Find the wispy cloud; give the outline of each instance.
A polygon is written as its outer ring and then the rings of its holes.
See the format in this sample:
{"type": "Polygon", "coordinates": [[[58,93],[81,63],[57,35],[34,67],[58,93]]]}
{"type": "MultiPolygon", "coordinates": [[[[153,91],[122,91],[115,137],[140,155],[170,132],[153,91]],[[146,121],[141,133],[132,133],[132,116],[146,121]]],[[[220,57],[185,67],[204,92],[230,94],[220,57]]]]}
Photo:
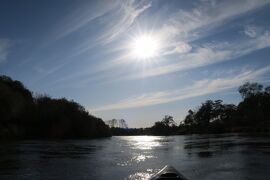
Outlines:
{"type": "Polygon", "coordinates": [[[123,33],[131,27],[137,17],[146,10],[151,7],[151,3],[136,3],[135,0],[131,0],[133,1],[129,1],[123,2],[118,10],[120,15],[117,19],[118,19],[116,22],[110,23],[112,25],[109,27],[109,31],[105,33],[102,37],[99,38],[101,42],[106,43],[110,42],[113,40],[122,33],[123,33]]]}
{"type": "MultiPolygon", "coordinates": [[[[136,19],[138,17],[151,6],[151,2],[144,0],[138,2],[135,0],[117,0],[113,1],[105,0],[100,1],[77,3],[81,5],[74,8],[74,12],[67,16],[66,19],[62,20],[51,35],[52,37],[47,45],[57,40],[67,38],[67,36],[78,36],[84,35],[80,42],[69,52],[65,52],[65,55],[60,59],[64,59],[48,70],[42,70],[45,68],[36,67],[35,70],[42,74],[42,78],[46,78],[46,77],[57,73],[59,69],[70,64],[74,60],[76,56],[80,55],[85,52],[94,47],[105,48],[102,46],[115,40],[132,26],[136,19]],[[89,30],[93,26],[97,26],[95,33],[94,33],[89,30]],[[79,31],[83,30],[83,32],[79,31]]],[[[116,63],[109,63],[108,67],[102,66],[97,63],[97,67],[91,68],[74,73],[58,79],[53,84],[57,83],[60,81],[65,81],[71,78],[79,77],[89,75],[89,72],[96,74],[95,73],[106,70],[121,64],[121,61],[113,61],[116,63]]],[[[94,56],[110,54],[112,47],[108,50],[96,51],[94,56]]],[[[121,56],[118,60],[122,60],[127,56],[121,56]]],[[[90,55],[91,58],[96,58],[91,55],[90,55]]],[[[36,80],[40,82],[40,79],[36,80]]]]}
{"type": "MultiPolygon", "coordinates": [[[[227,61],[230,61],[243,56],[264,48],[270,47],[270,35],[268,30],[260,31],[260,33],[253,38],[246,38],[232,42],[219,42],[203,44],[203,45],[192,48],[188,44],[180,43],[182,54],[174,58],[176,62],[165,65],[156,66],[147,68],[142,71],[135,71],[121,72],[123,73],[113,71],[112,68],[115,68],[119,66],[124,66],[127,64],[131,63],[129,54],[124,54],[114,59],[109,61],[110,63],[106,64],[102,63],[98,64],[95,68],[91,73],[95,73],[95,78],[101,78],[106,79],[106,75],[108,79],[112,79],[107,82],[115,82],[125,80],[132,80],[152,77],[164,75],[177,72],[185,71],[201,67],[203,67],[227,61]],[[99,72],[103,72],[104,73],[99,74],[99,72]],[[104,72],[107,72],[105,75],[104,72]]],[[[89,74],[89,70],[85,72],[80,72],[76,74],[70,75],[71,78],[77,75],[82,75],[89,74]]],[[[171,53],[169,51],[167,55],[171,53]]],[[[173,52],[178,50],[173,50],[173,52]]],[[[69,78],[65,77],[64,79],[69,78]]]]}
{"type": "Polygon", "coordinates": [[[258,34],[258,28],[256,26],[248,25],[250,26],[246,26],[244,30],[244,34],[248,36],[248,37],[255,38],[258,34]]]}
{"type": "MultiPolygon", "coordinates": [[[[164,24],[162,24],[160,29],[155,33],[162,38],[164,43],[163,47],[165,52],[162,54],[169,54],[176,53],[181,54],[186,52],[185,50],[190,50],[190,48],[184,48],[184,51],[182,50],[183,46],[180,45],[184,42],[189,45],[189,42],[199,39],[210,34],[214,30],[233,20],[242,15],[247,13],[252,12],[270,3],[270,0],[261,0],[255,1],[251,0],[229,1],[222,1],[208,0],[206,1],[201,1],[197,2],[195,6],[190,9],[181,9],[173,13],[169,13],[169,14],[164,24]]],[[[255,35],[252,28],[244,32],[255,35]]]]}
{"type": "MultiPolygon", "coordinates": [[[[98,60],[95,65],[84,68],[79,72],[74,72],[60,79],[56,83],[79,77],[86,78],[90,77],[99,79],[100,76],[116,81],[120,80],[145,78],[167,74],[197,68],[232,59],[251,53],[255,51],[269,46],[270,40],[268,31],[260,33],[256,32],[256,36],[253,28],[246,28],[243,32],[247,35],[254,35],[253,39],[231,42],[219,47],[223,42],[209,46],[192,43],[192,40],[197,39],[210,34],[209,27],[212,29],[219,27],[231,20],[233,20],[241,15],[254,11],[268,4],[270,0],[261,0],[255,1],[251,0],[241,1],[198,1],[192,9],[181,9],[176,12],[166,14],[165,20],[161,20],[161,26],[153,33],[157,36],[161,37],[164,52],[158,58],[166,58],[167,64],[160,67],[150,68],[144,71],[136,70],[136,72],[129,71],[126,76],[116,77],[121,66],[123,71],[127,64],[134,64],[134,57],[130,57],[129,49],[126,51],[120,48],[121,52],[110,55],[112,49],[117,48],[123,44],[117,42],[112,45],[115,46],[102,49],[102,55],[107,53],[106,58],[98,60]],[[182,57],[167,58],[166,55],[178,55],[182,57]],[[175,64],[176,59],[178,60],[175,64]]],[[[94,37],[89,38],[87,37],[74,47],[76,52],[72,52],[72,56],[82,53],[97,45],[102,45],[120,39],[131,28],[135,25],[136,19],[151,7],[151,1],[127,1],[115,1],[102,11],[98,11],[98,7],[94,14],[90,10],[80,14],[79,11],[72,15],[64,31],[60,31],[60,35],[64,37],[71,34],[76,31],[82,29],[87,27],[95,24],[91,24],[93,20],[98,20],[102,28],[96,33],[94,37]]],[[[99,7],[106,6],[105,0],[99,7]]],[[[49,73],[57,73],[57,69],[49,73]]],[[[124,42],[129,40],[123,38],[124,42]]],[[[96,51],[95,55],[101,52],[96,51]]],[[[64,62],[60,67],[65,66],[64,62]]],[[[144,17],[147,19],[152,20],[148,17],[144,17]]]]}
{"type": "Polygon", "coordinates": [[[99,18],[99,22],[101,26],[100,32],[96,34],[96,35],[95,39],[91,38],[89,40],[85,40],[80,46],[78,46],[77,54],[83,53],[84,52],[88,50],[94,46],[100,45],[104,45],[113,41],[128,31],[132,26],[137,18],[145,11],[149,8],[151,7],[151,3],[148,1],[141,1],[139,4],[138,2],[134,0],[129,1],[123,0],[125,1],[117,1],[116,5],[115,5],[113,10],[109,11],[101,16],[99,18]]]}
{"type": "Polygon", "coordinates": [[[217,50],[207,47],[198,48],[198,49],[192,53],[187,54],[183,57],[179,58],[179,62],[154,68],[148,70],[138,74],[138,73],[131,75],[126,77],[126,79],[133,79],[144,78],[161,75],[167,74],[180,71],[187,70],[204,66],[219,62],[226,59],[227,58],[229,58],[230,52],[230,51],[223,50],[221,51],[217,50]]]}
{"type": "Polygon", "coordinates": [[[6,39],[0,39],[0,63],[4,62],[5,60],[6,62],[7,57],[10,52],[10,48],[12,44],[10,40],[6,39]]]}
{"type": "Polygon", "coordinates": [[[217,63],[234,59],[248,54],[260,49],[262,49],[270,46],[270,36],[269,31],[265,31],[264,33],[260,35],[255,38],[231,43],[216,43],[201,47],[198,48],[192,52],[178,57],[179,62],[171,64],[150,69],[139,74],[138,73],[125,77],[125,79],[134,79],[143,78],[161,75],[181,71],[192,69],[209,65],[217,63]]]}
{"type": "MultiPolygon", "coordinates": [[[[187,56],[181,58],[193,58],[197,56],[205,55],[211,59],[207,62],[215,63],[210,57],[220,56],[220,54],[231,53],[215,49],[202,47],[196,48],[192,47],[190,42],[209,35],[212,31],[210,30],[216,29],[240,16],[256,10],[270,3],[270,0],[260,0],[256,1],[250,0],[245,1],[239,0],[241,1],[199,1],[193,8],[185,10],[184,8],[172,13],[168,13],[166,19],[159,29],[154,31],[153,34],[158,37],[162,45],[160,55],[163,56],[176,54],[187,56]],[[209,55],[205,54],[207,50],[210,54],[209,55]]],[[[134,62],[128,53],[122,58],[117,58],[113,60],[107,60],[101,64],[101,70],[115,68],[124,64],[128,64],[134,62]]],[[[198,61],[197,65],[186,65],[185,59],[182,65],[182,63],[170,65],[166,68],[166,67],[159,68],[160,74],[165,74],[168,72],[175,72],[179,69],[198,67],[204,64],[198,61]]],[[[142,7],[137,11],[141,12],[147,10],[150,6],[150,4],[142,7]]],[[[149,69],[149,76],[159,75],[156,71],[149,69]]],[[[254,34],[255,33],[254,29],[245,29],[244,33],[254,34]]],[[[104,39],[111,39],[105,34],[104,39]]],[[[143,77],[147,77],[148,75],[144,73],[143,77]]],[[[197,60],[191,60],[189,64],[197,60]]],[[[120,27],[117,23],[115,27],[120,27]]],[[[118,34],[116,29],[115,33],[118,34]]],[[[230,44],[227,48],[230,48],[230,44]]],[[[121,29],[117,31],[122,31],[121,29]]]]}
{"type": "Polygon", "coordinates": [[[97,1],[93,2],[91,1],[81,2],[79,6],[73,8],[74,10],[63,19],[59,23],[59,25],[55,32],[56,39],[63,38],[85,27],[90,25],[91,22],[103,16],[107,13],[115,9],[118,5],[119,1],[118,1],[99,0],[101,1],[97,1]]]}
{"type": "Polygon", "coordinates": [[[243,14],[244,14],[262,7],[270,2],[269,0],[260,0],[256,1],[250,0],[240,0],[238,1],[201,1],[201,3],[196,5],[194,8],[186,10],[182,9],[175,13],[171,14],[166,24],[164,24],[160,31],[160,33],[173,39],[177,36],[179,38],[185,39],[198,38],[198,33],[206,32],[211,28],[215,28],[226,23],[230,20],[232,20],[243,14]]]}
{"type": "Polygon", "coordinates": [[[169,47],[168,50],[166,50],[160,54],[163,56],[173,54],[183,54],[188,53],[192,50],[192,46],[188,43],[183,41],[182,42],[178,42],[173,44],[172,43],[168,46],[166,47],[169,47]]]}
{"type": "Polygon", "coordinates": [[[142,107],[155,105],[168,103],[182,100],[200,96],[223,91],[236,87],[247,81],[257,80],[264,74],[270,71],[270,66],[268,66],[263,68],[255,70],[246,70],[238,74],[230,76],[230,77],[214,79],[204,79],[196,82],[192,85],[188,87],[171,91],[158,92],[154,92],[149,94],[145,94],[137,96],[122,100],[118,102],[106,105],[99,107],[93,107],[88,109],[92,112],[115,110],[134,108],[138,108],[142,107]]]}

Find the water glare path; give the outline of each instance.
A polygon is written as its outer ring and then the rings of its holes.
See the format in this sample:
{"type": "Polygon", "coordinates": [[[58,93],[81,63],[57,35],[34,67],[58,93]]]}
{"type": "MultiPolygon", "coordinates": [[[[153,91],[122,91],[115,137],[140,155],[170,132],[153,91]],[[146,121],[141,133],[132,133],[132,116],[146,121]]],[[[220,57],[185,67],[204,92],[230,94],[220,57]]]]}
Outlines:
{"type": "Polygon", "coordinates": [[[189,179],[196,180],[225,180],[229,179],[246,180],[262,180],[270,178],[270,139],[264,137],[248,136],[233,134],[220,134],[218,135],[200,135],[178,136],[135,136],[115,137],[93,140],[48,141],[18,141],[2,143],[0,147],[0,179],[106,179],[146,179],[158,171],[167,164],[172,165],[189,179]]]}

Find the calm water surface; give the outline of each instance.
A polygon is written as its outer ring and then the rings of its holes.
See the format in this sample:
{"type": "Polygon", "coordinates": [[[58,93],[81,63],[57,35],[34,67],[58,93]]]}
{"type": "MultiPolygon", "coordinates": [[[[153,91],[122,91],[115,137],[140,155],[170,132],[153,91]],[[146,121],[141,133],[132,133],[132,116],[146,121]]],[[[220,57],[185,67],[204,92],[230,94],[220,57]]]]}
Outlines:
{"type": "Polygon", "coordinates": [[[0,153],[0,179],[115,179],[147,179],[153,174],[157,172],[166,164],[171,164],[183,174],[191,180],[224,180],[233,179],[240,180],[244,179],[253,180],[266,180],[270,178],[270,138],[243,136],[228,134],[223,135],[207,135],[177,136],[163,137],[165,136],[138,136],[114,137],[100,140],[70,141],[26,141],[7,143],[1,142],[0,153]]]}

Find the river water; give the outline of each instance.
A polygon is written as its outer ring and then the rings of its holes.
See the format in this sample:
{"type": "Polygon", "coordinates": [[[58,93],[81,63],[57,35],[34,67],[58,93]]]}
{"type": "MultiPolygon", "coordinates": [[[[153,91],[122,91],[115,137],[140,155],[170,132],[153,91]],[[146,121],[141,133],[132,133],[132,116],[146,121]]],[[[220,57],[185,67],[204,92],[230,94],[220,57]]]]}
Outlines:
{"type": "Polygon", "coordinates": [[[177,169],[190,180],[224,180],[233,179],[240,180],[244,179],[253,180],[265,180],[270,179],[270,138],[256,137],[231,134],[224,134],[222,135],[201,135],[179,136],[124,136],[95,140],[42,141],[1,142],[0,153],[0,179],[111,179],[115,180],[120,179],[146,179],[158,171],[167,164],[173,165],[177,169]]]}

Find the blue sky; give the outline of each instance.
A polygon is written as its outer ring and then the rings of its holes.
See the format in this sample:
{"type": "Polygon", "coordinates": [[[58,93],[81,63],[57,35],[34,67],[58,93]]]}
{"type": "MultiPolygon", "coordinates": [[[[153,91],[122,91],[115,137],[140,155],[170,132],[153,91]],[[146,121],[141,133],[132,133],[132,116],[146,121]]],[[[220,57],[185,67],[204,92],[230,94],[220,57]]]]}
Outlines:
{"type": "Polygon", "coordinates": [[[183,119],[189,109],[194,109],[207,99],[222,99],[227,103],[237,103],[242,99],[237,92],[237,87],[247,81],[255,81],[267,86],[270,82],[270,0],[233,0],[219,1],[209,0],[187,1],[176,0],[166,1],[161,0],[149,1],[124,0],[120,1],[86,1],[60,0],[56,1],[16,0],[2,0],[0,7],[0,74],[4,74],[21,81],[34,92],[48,94],[56,98],[64,97],[77,101],[88,109],[90,113],[107,120],[114,118],[124,118],[130,127],[141,127],[150,126],[167,114],[172,115],[178,123],[183,119]],[[153,57],[145,59],[139,58],[132,54],[132,42],[143,35],[150,36],[158,42],[159,48],[153,57]]]}

